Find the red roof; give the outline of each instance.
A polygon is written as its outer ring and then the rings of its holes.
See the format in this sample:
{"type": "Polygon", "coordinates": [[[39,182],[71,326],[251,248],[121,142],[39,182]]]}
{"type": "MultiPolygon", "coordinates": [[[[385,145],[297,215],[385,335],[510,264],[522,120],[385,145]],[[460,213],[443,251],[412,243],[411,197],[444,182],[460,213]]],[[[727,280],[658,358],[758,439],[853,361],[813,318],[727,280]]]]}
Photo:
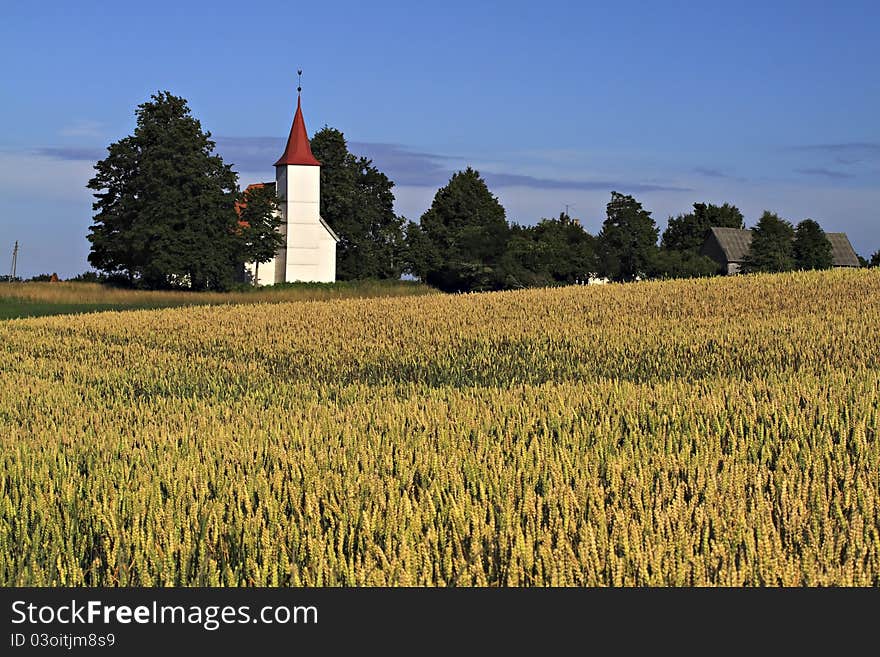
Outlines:
{"type": "Polygon", "coordinates": [[[248,185],[243,194],[242,199],[235,201],[234,206],[235,212],[239,215],[241,214],[241,210],[247,205],[247,200],[246,198],[251,189],[256,189],[264,187],[266,183],[254,183],[248,185]]]}
{"type": "Polygon", "coordinates": [[[249,227],[249,222],[240,219],[242,210],[247,206],[247,198],[248,192],[253,189],[263,188],[268,184],[275,185],[275,183],[254,183],[247,186],[241,199],[234,202],[234,210],[239,217],[238,224],[240,228],[245,228],[249,227]]]}
{"type": "Polygon", "coordinates": [[[302,113],[300,100],[298,96],[296,112],[287,143],[285,151],[274,166],[287,165],[307,165],[320,166],[320,163],[312,154],[302,113]]]}

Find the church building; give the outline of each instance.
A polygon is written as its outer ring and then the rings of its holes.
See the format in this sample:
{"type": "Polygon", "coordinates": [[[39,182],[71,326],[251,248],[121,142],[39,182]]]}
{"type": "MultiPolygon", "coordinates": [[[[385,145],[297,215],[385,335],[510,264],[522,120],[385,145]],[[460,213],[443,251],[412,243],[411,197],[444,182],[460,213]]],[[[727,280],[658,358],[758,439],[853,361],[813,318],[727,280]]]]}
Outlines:
{"type": "Polygon", "coordinates": [[[336,278],[336,244],[340,239],[320,215],[320,162],[312,155],[301,106],[300,89],[298,88],[297,108],[284,152],[275,164],[275,182],[258,183],[247,187],[270,187],[275,189],[278,197],[282,222],[279,229],[285,240],[274,259],[256,266],[248,262],[245,267],[258,286],[286,282],[334,282],[336,278]]]}

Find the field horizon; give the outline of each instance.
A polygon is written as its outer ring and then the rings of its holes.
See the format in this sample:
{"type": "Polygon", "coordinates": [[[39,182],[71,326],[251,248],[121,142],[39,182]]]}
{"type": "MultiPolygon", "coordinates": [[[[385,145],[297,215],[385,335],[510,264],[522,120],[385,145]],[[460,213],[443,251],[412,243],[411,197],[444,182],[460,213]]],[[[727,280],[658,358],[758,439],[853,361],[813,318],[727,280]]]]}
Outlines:
{"type": "Polygon", "coordinates": [[[880,586],[880,269],[758,275],[453,295],[187,307],[0,321],[0,433],[3,443],[0,527],[0,586],[767,586],[880,586]]]}
{"type": "Polygon", "coordinates": [[[365,280],[361,281],[340,281],[333,283],[293,283],[224,292],[195,292],[187,290],[146,290],[115,287],[107,284],[73,281],[0,283],[0,320],[43,316],[111,311],[144,310],[190,306],[272,303],[358,298],[391,297],[438,293],[433,288],[414,281],[365,280]]]}

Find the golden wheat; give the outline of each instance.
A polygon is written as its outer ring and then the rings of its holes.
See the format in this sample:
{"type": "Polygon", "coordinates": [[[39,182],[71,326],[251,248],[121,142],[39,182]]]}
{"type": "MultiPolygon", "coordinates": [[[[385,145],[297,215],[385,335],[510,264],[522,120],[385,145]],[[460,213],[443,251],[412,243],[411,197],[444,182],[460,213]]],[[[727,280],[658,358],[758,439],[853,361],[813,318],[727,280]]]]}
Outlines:
{"type": "Polygon", "coordinates": [[[0,322],[0,507],[0,585],[880,585],[880,272],[862,270],[584,287],[473,295],[188,308],[0,322]]]}
{"type": "Polygon", "coordinates": [[[251,303],[263,303],[361,298],[405,296],[435,293],[431,288],[411,282],[377,281],[359,281],[330,284],[295,284],[277,287],[246,289],[234,292],[195,292],[184,290],[161,290],[151,291],[117,288],[96,283],[70,282],[32,282],[0,284],[0,301],[90,306],[149,307],[251,303]]]}

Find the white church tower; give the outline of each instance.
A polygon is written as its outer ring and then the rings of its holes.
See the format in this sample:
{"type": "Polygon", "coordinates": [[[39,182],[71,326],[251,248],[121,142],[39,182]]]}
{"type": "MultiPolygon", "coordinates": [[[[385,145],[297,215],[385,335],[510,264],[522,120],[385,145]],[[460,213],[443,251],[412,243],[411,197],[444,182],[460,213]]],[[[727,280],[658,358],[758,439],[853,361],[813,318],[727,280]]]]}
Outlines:
{"type": "MultiPolygon", "coordinates": [[[[279,201],[282,219],[280,231],[286,238],[275,259],[259,266],[257,285],[263,285],[284,282],[334,282],[336,278],[336,244],[339,238],[320,215],[320,164],[311,151],[301,107],[301,88],[298,87],[297,108],[284,152],[275,164],[276,172],[275,188],[279,201]]],[[[254,275],[254,267],[251,263],[248,268],[254,275]]]]}

